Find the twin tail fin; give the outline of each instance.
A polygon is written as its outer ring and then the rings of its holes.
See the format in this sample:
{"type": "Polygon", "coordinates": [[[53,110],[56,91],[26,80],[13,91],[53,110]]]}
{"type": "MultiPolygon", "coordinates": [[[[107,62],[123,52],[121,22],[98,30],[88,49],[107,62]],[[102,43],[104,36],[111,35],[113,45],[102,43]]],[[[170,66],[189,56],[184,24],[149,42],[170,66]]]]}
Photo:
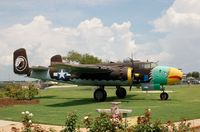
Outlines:
{"type": "Polygon", "coordinates": [[[23,75],[27,74],[26,75],[30,74],[30,70],[27,57],[26,52],[27,51],[23,48],[22,48],[15,50],[13,54],[13,67],[14,73],[19,74],[23,74],[23,75]]]}

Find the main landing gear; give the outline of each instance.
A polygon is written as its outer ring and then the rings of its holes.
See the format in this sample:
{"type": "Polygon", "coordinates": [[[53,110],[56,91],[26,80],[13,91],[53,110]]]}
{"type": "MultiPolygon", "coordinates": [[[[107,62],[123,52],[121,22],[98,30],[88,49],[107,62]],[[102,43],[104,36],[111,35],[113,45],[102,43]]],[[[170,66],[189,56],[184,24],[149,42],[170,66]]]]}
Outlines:
{"type": "Polygon", "coordinates": [[[117,90],[116,91],[116,96],[120,99],[124,99],[125,98],[127,94],[126,89],[120,86],[116,86],[117,90]]]}
{"type": "Polygon", "coordinates": [[[160,94],[160,99],[163,100],[167,100],[169,96],[168,93],[165,92],[164,90],[165,90],[163,86],[162,87],[163,92],[160,94]]]}
{"type": "MultiPolygon", "coordinates": [[[[94,96],[95,101],[100,102],[102,102],[106,100],[107,96],[107,94],[104,88],[104,86],[98,86],[98,87],[94,92],[93,96],[94,96]]],[[[116,91],[116,96],[120,99],[124,99],[125,98],[127,94],[126,89],[120,86],[116,86],[117,90],[116,91]]]]}
{"type": "Polygon", "coordinates": [[[105,90],[104,91],[104,86],[99,86],[95,91],[93,97],[94,95],[94,99],[98,102],[102,102],[106,100],[107,96],[107,94],[105,90]]]}

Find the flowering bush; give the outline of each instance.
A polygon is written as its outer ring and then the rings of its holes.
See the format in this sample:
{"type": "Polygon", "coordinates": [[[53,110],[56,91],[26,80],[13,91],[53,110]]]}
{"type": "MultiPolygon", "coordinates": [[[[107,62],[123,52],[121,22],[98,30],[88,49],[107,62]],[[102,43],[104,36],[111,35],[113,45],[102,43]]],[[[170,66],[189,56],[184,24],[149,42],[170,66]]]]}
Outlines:
{"type": "Polygon", "coordinates": [[[113,131],[112,123],[110,119],[109,115],[105,114],[106,113],[101,113],[100,116],[95,118],[95,120],[94,120],[92,125],[90,129],[91,132],[100,132],[113,131]]]}
{"type": "Polygon", "coordinates": [[[41,127],[43,126],[36,124],[33,125],[33,120],[32,122],[33,115],[32,113],[28,111],[23,111],[25,112],[21,112],[22,116],[22,121],[23,127],[21,129],[14,127],[11,128],[11,131],[14,132],[56,132],[55,130],[50,128],[51,129],[47,130],[41,127]]]}
{"type": "Polygon", "coordinates": [[[33,114],[28,111],[23,112],[21,113],[23,117],[22,118],[22,122],[24,127],[23,131],[26,132],[31,132],[32,122],[32,120],[33,114]]]}
{"type": "Polygon", "coordinates": [[[78,117],[76,113],[74,112],[72,112],[68,114],[66,118],[65,127],[64,131],[63,129],[62,132],[75,132],[77,125],[77,121],[78,117]]]}
{"type": "Polygon", "coordinates": [[[91,128],[93,121],[93,120],[90,115],[86,115],[88,116],[85,116],[83,122],[87,130],[89,130],[91,128]]]}
{"type": "Polygon", "coordinates": [[[142,116],[138,117],[137,124],[137,125],[133,127],[133,131],[140,132],[146,131],[147,132],[189,132],[190,130],[190,123],[186,123],[186,120],[181,121],[179,125],[178,126],[177,128],[176,126],[173,122],[169,121],[168,121],[166,125],[164,125],[159,121],[151,122],[151,111],[150,109],[146,109],[145,114],[144,112],[144,116],[142,116]]]}
{"type": "MultiPolygon", "coordinates": [[[[153,122],[151,122],[151,111],[150,109],[146,109],[144,115],[145,116],[140,116],[137,121],[137,125],[133,126],[128,126],[122,119],[120,114],[113,114],[109,115],[105,113],[101,113],[100,116],[97,117],[93,119],[89,115],[84,117],[84,121],[83,122],[88,132],[189,132],[190,130],[190,123],[187,123],[186,120],[181,121],[181,123],[176,126],[173,122],[169,121],[168,122],[167,124],[163,124],[159,121],[153,122]]],[[[39,125],[33,125],[32,118],[33,118],[33,114],[29,111],[25,111],[21,113],[22,115],[22,119],[23,127],[21,130],[17,128],[13,127],[10,129],[14,132],[56,132],[56,131],[52,129],[46,130],[39,125]]],[[[61,132],[73,132],[80,131],[77,127],[77,123],[78,117],[76,113],[72,112],[67,115],[65,125],[65,129],[61,130],[61,132]]]]}
{"type": "Polygon", "coordinates": [[[109,115],[105,113],[101,113],[100,116],[99,116],[94,119],[89,116],[84,117],[84,121],[83,122],[88,131],[93,132],[97,132],[112,131],[112,132],[119,131],[123,131],[125,130],[125,126],[120,114],[113,114],[109,115]]]}

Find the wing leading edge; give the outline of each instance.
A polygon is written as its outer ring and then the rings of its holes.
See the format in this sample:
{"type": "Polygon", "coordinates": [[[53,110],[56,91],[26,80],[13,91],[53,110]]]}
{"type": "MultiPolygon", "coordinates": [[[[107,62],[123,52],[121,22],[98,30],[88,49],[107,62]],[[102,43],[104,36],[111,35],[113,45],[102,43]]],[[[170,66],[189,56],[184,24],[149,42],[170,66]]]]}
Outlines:
{"type": "Polygon", "coordinates": [[[66,69],[71,72],[74,73],[110,73],[113,71],[107,67],[100,66],[96,65],[84,65],[78,64],[80,65],[74,65],[63,63],[57,64],[59,63],[51,65],[51,67],[59,68],[62,69],[66,69]]]}

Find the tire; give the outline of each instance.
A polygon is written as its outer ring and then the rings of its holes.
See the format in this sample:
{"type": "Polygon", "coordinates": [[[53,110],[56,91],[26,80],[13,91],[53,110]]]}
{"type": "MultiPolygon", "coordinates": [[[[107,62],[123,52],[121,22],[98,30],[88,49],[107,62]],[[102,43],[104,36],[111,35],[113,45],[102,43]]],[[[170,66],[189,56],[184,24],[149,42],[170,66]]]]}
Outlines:
{"type": "Polygon", "coordinates": [[[95,101],[100,102],[102,102],[106,100],[107,96],[107,94],[105,90],[103,89],[97,88],[99,89],[96,89],[93,96],[94,96],[95,101]]]}
{"type": "Polygon", "coordinates": [[[121,87],[119,88],[117,88],[116,92],[116,96],[120,99],[124,99],[126,97],[127,93],[125,88],[121,87]]]}
{"type": "Polygon", "coordinates": [[[160,99],[163,100],[167,100],[169,96],[168,95],[166,92],[164,92],[160,94],[160,99]]]}

